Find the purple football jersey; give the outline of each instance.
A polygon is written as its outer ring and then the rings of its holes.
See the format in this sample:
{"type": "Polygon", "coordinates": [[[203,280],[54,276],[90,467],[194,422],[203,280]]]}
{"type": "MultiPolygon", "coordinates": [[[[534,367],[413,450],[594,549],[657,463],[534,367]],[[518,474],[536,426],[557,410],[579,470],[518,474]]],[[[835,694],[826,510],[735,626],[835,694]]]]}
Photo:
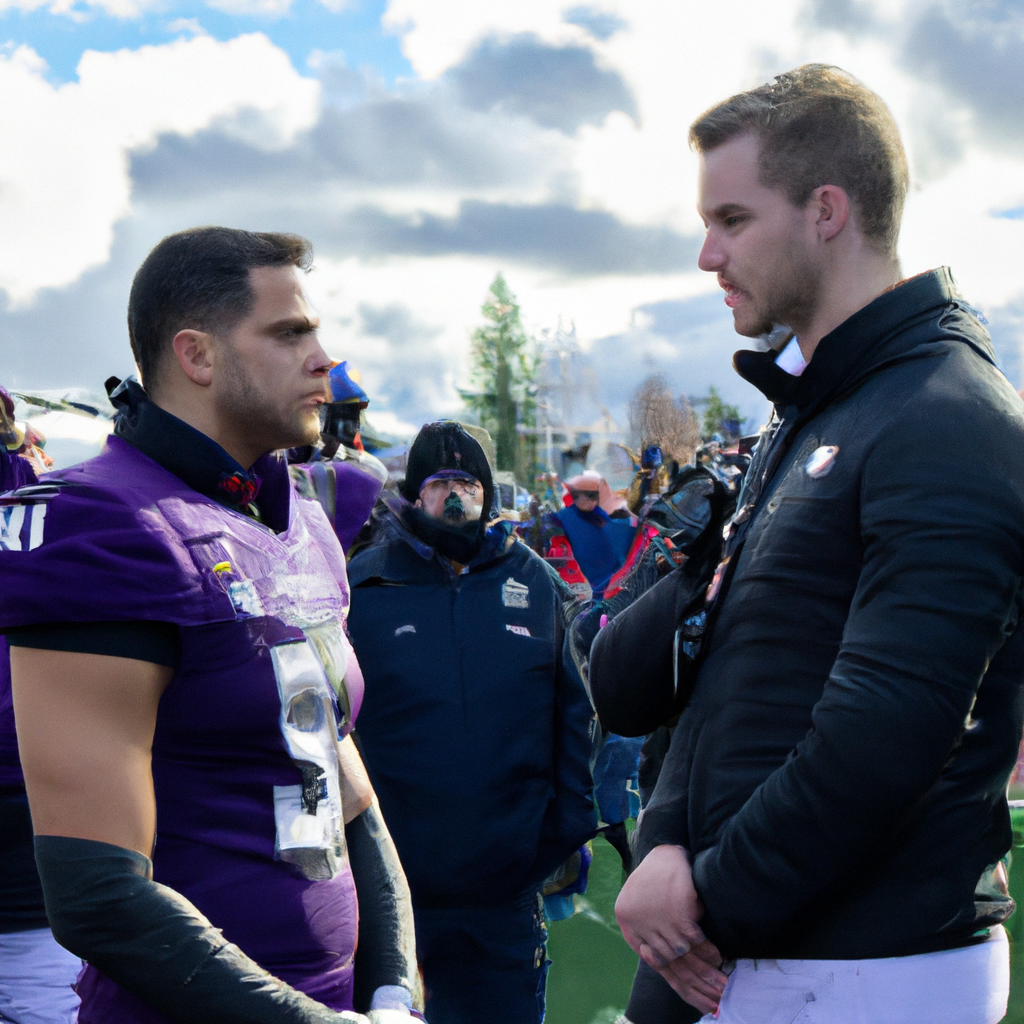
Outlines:
{"type": "MultiPolygon", "coordinates": [[[[267,455],[253,467],[263,481],[259,499],[267,520],[287,526],[279,532],[206,498],[116,435],[99,457],[43,478],[39,486],[0,497],[0,626],[121,620],[170,622],[180,626],[181,663],[161,699],[152,750],[159,836],[153,853],[154,879],[177,890],[265,969],[334,1009],[350,1009],[358,911],[344,843],[337,743],[351,728],[362,697],[362,677],[343,626],[350,602],[343,553],[320,506],[294,493],[284,462],[267,455]]],[[[157,1024],[165,1019],[90,967],[80,979],[81,1023],[157,1024]]]]}

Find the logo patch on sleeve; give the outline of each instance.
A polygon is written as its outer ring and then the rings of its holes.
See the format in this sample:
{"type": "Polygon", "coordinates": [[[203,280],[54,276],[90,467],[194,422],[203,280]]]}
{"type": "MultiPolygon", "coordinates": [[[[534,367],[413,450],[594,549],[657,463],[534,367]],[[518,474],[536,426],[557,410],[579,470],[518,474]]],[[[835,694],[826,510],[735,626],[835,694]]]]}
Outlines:
{"type": "Polygon", "coordinates": [[[509,577],[502,587],[502,601],[504,606],[509,608],[524,609],[529,609],[529,587],[520,583],[509,577]]]}

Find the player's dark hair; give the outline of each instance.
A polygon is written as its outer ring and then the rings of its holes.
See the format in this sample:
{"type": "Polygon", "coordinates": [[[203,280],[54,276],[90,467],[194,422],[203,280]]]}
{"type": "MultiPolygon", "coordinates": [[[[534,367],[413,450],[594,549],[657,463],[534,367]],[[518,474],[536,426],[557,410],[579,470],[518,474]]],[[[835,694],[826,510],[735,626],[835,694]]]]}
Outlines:
{"type": "Polygon", "coordinates": [[[251,311],[254,299],[249,277],[251,269],[292,265],[307,271],[312,263],[312,247],[306,239],[294,234],[255,232],[219,227],[199,227],[167,236],[152,250],[135,275],[130,294],[127,319],[131,348],[144,385],[151,390],[156,385],[161,361],[178,331],[189,329],[213,333],[228,331],[251,311]]]}
{"type": "Polygon", "coordinates": [[[803,207],[817,187],[832,183],[846,190],[859,216],[861,231],[880,251],[895,258],[903,207],[909,184],[907,160],[894,118],[880,97],[842,69],[824,64],[809,64],[776,77],[775,81],[736,95],[712,107],[693,123],[689,132],[690,145],[703,154],[743,134],[752,133],[758,139],[760,180],[765,186],[783,191],[792,204],[803,207]]]}

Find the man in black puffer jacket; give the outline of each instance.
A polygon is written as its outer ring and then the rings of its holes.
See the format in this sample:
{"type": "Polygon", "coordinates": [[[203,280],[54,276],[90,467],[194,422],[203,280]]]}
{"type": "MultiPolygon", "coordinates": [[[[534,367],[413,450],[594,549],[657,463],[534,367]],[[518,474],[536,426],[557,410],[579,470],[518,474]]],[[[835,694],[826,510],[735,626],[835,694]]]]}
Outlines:
{"type": "Polygon", "coordinates": [[[1009,966],[1002,923],[1012,911],[1002,862],[1011,840],[1005,791],[1020,740],[1024,705],[1024,636],[1018,625],[1024,589],[1024,405],[997,368],[988,334],[943,268],[903,280],[894,251],[908,175],[898,132],[880,99],[840,70],[811,64],[711,109],[690,130],[701,159],[699,209],[709,229],[699,266],[717,273],[740,334],[756,336],[774,322],[790,325],[796,336],[782,353],[740,351],[735,367],[775,403],[776,416],[761,439],[727,534],[724,560],[707,596],[707,629],[690,700],[679,721],[659,781],[638,827],[641,862],[619,897],[619,922],[643,960],[688,1002],[726,1024],[775,1020],[862,1024],[994,1024],[1005,1012],[1009,966]],[[736,962],[727,985],[720,958],[736,962]]]}
{"type": "Polygon", "coordinates": [[[433,1024],[540,1024],[544,1014],[545,931],[539,891],[544,880],[596,832],[589,764],[593,710],[570,658],[563,657],[565,629],[576,611],[577,600],[553,569],[515,537],[510,521],[488,522],[494,513],[492,476],[481,445],[457,422],[427,423],[411,446],[402,493],[374,512],[370,543],[351,557],[348,570],[353,595],[349,626],[366,680],[357,738],[410,884],[427,999],[426,1015],[433,1024]]]}

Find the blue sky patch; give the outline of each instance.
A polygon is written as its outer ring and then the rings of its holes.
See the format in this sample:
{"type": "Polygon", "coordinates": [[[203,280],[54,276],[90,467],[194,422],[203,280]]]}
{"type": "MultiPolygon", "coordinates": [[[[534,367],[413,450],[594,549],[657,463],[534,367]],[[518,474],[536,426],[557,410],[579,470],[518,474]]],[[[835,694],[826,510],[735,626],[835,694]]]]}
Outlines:
{"type": "Polygon", "coordinates": [[[147,12],[137,19],[117,18],[93,9],[80,20],[53,14],[44,9],[28,12],[9,10],[0,17],[0,40],[9,47],[27,44],[48,63],[51,81],[57,84],[75,80],[77,64],[86,49],[106,52],[163,44],[183,34],[192,34],[181,24],[193,20],[203,32],[223,42],[249,32],[262,32],[290,56],[293,64],[301,73],[308,73],[307,60],[314,50],[343,53],[347,66],[356,69],[369,65],[390,88],[396,79],[415,76],[412,67],[402,54],[398,37],[383,33],[380,24],[387,0],[364,0],[335,14],[316,0],[296,0],[287,14],[279,18],[230,15],[213,9],[200,2],[184,0],[161,12],[147,12]]]}

